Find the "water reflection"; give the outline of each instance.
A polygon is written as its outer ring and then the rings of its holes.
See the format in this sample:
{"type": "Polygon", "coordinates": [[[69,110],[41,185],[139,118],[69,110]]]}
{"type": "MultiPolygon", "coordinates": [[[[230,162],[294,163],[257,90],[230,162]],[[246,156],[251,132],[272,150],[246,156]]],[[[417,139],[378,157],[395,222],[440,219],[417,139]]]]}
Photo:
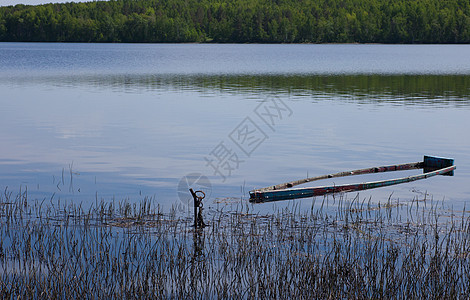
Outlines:
{"type": "Polygon", "coordinates": [[[3,185],[14,189],[26,185],[40,197],[67,197],[92,202],[101,197],[122,199],[131,195],[155,195],[159,203],[173,204],[178,201],[176,190],[179,180],[186,174],[196,172],[212,177],[214,197],[240,198],[250,189],[288,181],[310,175],[332,173],[350,169],[420,160],[423,154],[454,157],[457,165],[456,176],[415,185],[374,191],[374,199],[386,199],[392,192],[398,197],[413,198],[412,190],[422,192],[430,188],[453,201],[466,201],[470,196],[467,185],[470,176],[467,132],[470,97],[470,66],[467,61],[468,46],[437,46],[269,45],[145,45],[23,44],[0,44],[0,103],[3,114],[0,123],[0,177],[3,185]],[[240,157],[244,161],[227,181],[221,183],[203,159],[251,113],[260,102],[275,95],[288,105],[294,114],[274,129],[264,128],[269,138],[249,157],[240,157]],[[66,173],[73,163],[73,187],[62,179],[62,169],[66,173]]]}
{"type": "Polygon", "coordinates": [[[141,194],[153,196],[168,207],[178,202],[176,188],[181,177],[191,172],[200,172],[210,177],[214,187],[214,197],[242,197],[251,189],[301,178],[307,174],[318,175],[366,167],[420,160],[424,154],[454,157],[458,168],[455,177],[389,189],[373,191],[374,198],[385,199],[393,192],[397,197],[413,197],[414,191],[425,192],[431,187],[443,197],[461,201],[470,195],[465,186],[470,174],[464,163],[470,159],[468,154],[469,140],[464,138],[468,126],[469,76],[382,76],[368,75],[334,76],[185,76],[124,76],[99,76],[37,77],[31,79],[3,81],[0,85],[4,113],[0,134],[3,146],[0,150],[2,184],[14,190],[25,185],[40,198],[65,197],[92,203],[101,197],[122,199],[131,195],[138,198],[141,194]],[[273,130],[264,127],[270,138],[249,157],[239,156],[244,161],[227,181],[221,182],[206,165],[204,158],[246,117],[270,94],[284,100],[293,112],[292,116],[273,130]],[[73,189],[68,184],[57,185],[63,169],[67,172],[72,163],[75,171],[73,189]]]}
{"type": "Polygon", "coordinates": [[[242,94],[247,97],[252,96],[258,97],[268,94],[283,94],[289,96],[313,98],[317,101],[328,100],[332,99],[356,103],[387,103],[397,105],[409,105],[430,107],[437,106],[448,106],[465,107],[470,104],[470,76],[466,75],[333,75],[328,76],[312,75],[293,75],[289,76],[273,75],[189,75],[185,76],[169,75],[91,75],[89,76],[69,76],[11,77],[3,81],[3,84],[11,84],[20,86],[33,84],[60,87],[79,87],[108,90],[137,94],[149,91],[161,93],[170,92],[197,92],[205,96],[232,95],[242,94]]]}

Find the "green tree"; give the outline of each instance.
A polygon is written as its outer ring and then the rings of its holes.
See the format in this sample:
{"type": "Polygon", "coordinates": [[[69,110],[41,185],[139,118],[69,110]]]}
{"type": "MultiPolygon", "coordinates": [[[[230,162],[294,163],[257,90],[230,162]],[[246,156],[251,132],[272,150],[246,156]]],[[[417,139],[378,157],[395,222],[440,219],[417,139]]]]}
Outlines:
{"type": "Polygon", "coordinates": [[[35,6],[20,5],[0,8],[0,41],[69,41],[92,42],[193,42],[197,41],[232,42],[268,42],[281,43],[304,42],[371,42],[394,43],[470,43],[470,2],[462,0],[298,0],[121,0],[103,1],[76,3],[50,4],[35,6]]]}

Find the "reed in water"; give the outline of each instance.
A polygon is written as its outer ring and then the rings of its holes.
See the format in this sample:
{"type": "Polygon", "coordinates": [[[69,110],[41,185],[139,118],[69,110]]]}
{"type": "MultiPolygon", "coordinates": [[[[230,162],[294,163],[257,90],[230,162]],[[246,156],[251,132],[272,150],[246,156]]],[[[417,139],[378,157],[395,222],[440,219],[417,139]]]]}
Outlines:
{"type": "Polygon", "coordinates": [[[296,205],[267,214],[253,213],[252,205],[242,201],[234,208],[205,209],[204,217],[209,226],[195,231],[191,215],[180,214],[175,210],[163,214],[152,198],[145,198],[139,203],[97,201],[89,210],[74,204],[66,204],[50,200],[29,200],[26,190],[14,194],[5,190],[0,200],[0,298],[176,298],[180,299],[233,298],[298,298],[302,299],[373,298],[466,298],[470,295],[469,284],[469,245],[470,223],[466,212],[441,209],[442,204],[429,198],[414,199],[408,202],[387,199],[384,203],[373,204],[371,200],[349,199],[342,195],[312,201],[311,209],[305,211],[296,205]]]}

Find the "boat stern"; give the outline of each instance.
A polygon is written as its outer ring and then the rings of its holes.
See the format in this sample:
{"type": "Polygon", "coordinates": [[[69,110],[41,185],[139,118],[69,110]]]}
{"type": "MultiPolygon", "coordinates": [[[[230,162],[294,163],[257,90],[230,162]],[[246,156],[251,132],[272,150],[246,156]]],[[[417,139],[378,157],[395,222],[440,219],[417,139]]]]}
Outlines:
{"type": "MultiPolygon", "coordinates": [[[[454,159],[449,158],[445,158],[430,156],[424,156],[423,163],[424,164],[423,168],[423,172],[426,173],[430,172],[449,167],[454,165],[454,159]]],[[[441,175],[447,176],[451,176],[455,175],[453,170],[443,174],[441,175]]]]}

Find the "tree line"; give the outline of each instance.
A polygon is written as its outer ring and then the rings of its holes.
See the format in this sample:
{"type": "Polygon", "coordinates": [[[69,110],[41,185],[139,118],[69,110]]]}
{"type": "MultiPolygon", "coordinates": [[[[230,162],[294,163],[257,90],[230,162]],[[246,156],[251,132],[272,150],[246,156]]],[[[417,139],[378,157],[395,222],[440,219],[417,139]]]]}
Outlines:
{"type": "Polygon", "coordinates": [[[33,6],[21,5],[0,7],[0,41],[57,42],[186,42],[283,43],[470,43],[470,1],[466,0],[267,0],[111,0],[80,3],[49,4],[33,6]]]}

